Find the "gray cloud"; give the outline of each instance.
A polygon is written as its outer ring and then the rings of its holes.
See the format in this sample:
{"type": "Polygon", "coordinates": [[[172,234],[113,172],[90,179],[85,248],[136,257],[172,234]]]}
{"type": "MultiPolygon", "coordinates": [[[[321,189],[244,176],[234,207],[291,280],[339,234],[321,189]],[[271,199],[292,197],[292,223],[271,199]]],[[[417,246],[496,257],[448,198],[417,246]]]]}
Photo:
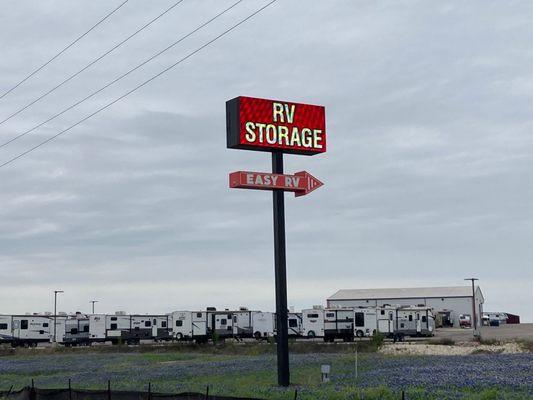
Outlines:
{"type": "MultiPolygon", "coordinates": [[[[323,303],[325,297],[342,287],[371,287],[463,284],[463,277],[478,275],[487,299],[486,308],[519,313],[531,321],[531,289],[532,181],[531,91],[533,51],[530,46],[532,5],[526,2],[502,3],[353,2],[283,1],[148,86],[36,152],[0,170],[0,313],[50,309],[52,289],[65,289],[61,304],[66,310],[89,309],[89,298],[98,298],[101,311],[164,312],[181,308],[246,305],[264,309],[274,308],[271,199],[270,193],[227,189],[227,173],[238,169],[269,170],[269,155],[225,149],[225,101],[240,94],[326,104],[330,146],[327,154],[314,157],[286,156],[286,171],[307,170],[325,182],[325,187],[304,198],[287,197],[289,302],[298,308],[323,303]]],[[[8,88],[119,2],[76,3],[64,1],[18,2],[6,0],[0,20],[0,89],[8,88]]],[[[230,1],[186,1],[147,31],[47,99],[0,127],[2,142],[31,127],[99,87],[162,48],[232,3],[230,1]]],[[[0,103],[0,116],[6,116],[77,70],[174,2],[130,0],[112,19],[0,103]]],[[[0,151],[1,162],[71,124],[183,56],[264,2],[246,1],[234,11],[141,70],[39,130],[0,151]]]]}

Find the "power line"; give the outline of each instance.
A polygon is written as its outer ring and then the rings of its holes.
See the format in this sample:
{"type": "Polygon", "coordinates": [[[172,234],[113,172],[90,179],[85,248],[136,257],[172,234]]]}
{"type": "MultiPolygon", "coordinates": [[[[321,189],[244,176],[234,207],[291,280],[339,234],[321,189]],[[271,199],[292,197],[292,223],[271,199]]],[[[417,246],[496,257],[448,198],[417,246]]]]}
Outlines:
{"type": "Polygon", "coordinates": [[[78,37],[59,52],[19,82],[0,96],[0,100],[10,93],[45,67],[57,58],[76,43],[84,37],[112,15],[128,2],[130,0],[125,0],[117,7],[106,15],[95,24],[88,30],[78,37]]]}
{"type": "Polygon", "coordinates": [[[1,125],[17,115],[53,92],[92,66],[115,50],[162,17],[169,12],[178,5],[185,0],[179,0],[160,14],[154,18],[123,40],[118,43],[107,51],[98,57],[81,69],[67,78],[57,85],[37,98],[18,110],[7,117],[0,122],[0,126],[1,125]]]}
{"type": "Polygon", "coordinates": [[[91,93],[82,99],[76,102],[44,121],[27,130],[3,143],[0,144],[0,148],[4,147],[24,136],[30,133],[65,113],[101,92],[135,71],[172,48],[184,40],[212,22],[235,7],[245,0],[238,0],[232,5],[199,26],[187,34],[183,36],[162,50],[153,55],[133,68],[129,70],[95,91],[91,93]]]}
{"type": "Polygon", "coordinates": [[[226,30],[214,38],[205,43],[198,48],[152,77],[137,86],[109,103],[101,107],[74,124],[45,140],[33,147],[21,153],[0,165],[0,169],[24,156],[34,151],[44,145],[69,131],[92,117],[108,108],[119,101],[133,93],[144,86],[167,72],[196,54],[216,41],[232,31],[277,1],[278,0],[271,0],[271,1],[226,30]]]}

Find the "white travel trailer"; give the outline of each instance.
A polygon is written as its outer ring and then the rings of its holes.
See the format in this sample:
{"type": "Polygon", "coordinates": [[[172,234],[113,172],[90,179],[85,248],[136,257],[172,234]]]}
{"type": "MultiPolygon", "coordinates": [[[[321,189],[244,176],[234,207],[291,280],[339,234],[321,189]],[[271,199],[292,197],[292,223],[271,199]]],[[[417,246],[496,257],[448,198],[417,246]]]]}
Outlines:
{"type": "Polygon", "coordinates": [[[425,307],[397,306],[384,306],[376,308],[377,326],[377,330],[386,336],[402,338],[405,336],[434,336],[435,324],[434,317],[430,308],[425,307]]]}
{"type": "Polygon", "coordinates": [[[317,307],[310,309],[302,310],[302,336],[307,338],[324,337],[324,309],[317,307]]]}
{"type": "Polygon", "coordinates": [[[259,312],[257,311],[250,311],[245,308],[241,307],[238,311],[233,312],[233,335],[240,338],[249,338],[253,337],[254,332],[253,327],[253,315],[259,312]]]}
{"type": "Polygon", "coordinates": [[[351,341],[354,337],[354,308],[331,308],[324,310],[324,341],[328,341],[332,342],[337,338],[343,339],[345,341],[351,341]]]}
{"type": "Polygon", "coordinates": [[[171,314],[172,328],[172,337],[177,340],[193,340],[199,343],[206,342],[208,338],[207,331],[207,312],[195,311],[176,311],[171,314]]]}
{"type": "Polygon", "coordinates": [[[90,343],[90,319],[84,316],[76,315],[76,317],[71,318],[64,320],[64,333],[61,339],[62,340],[58,339],[58,341],[66,346],[89,345],[90,343]]]}
{"type": "Polygon", "coordinates": [[[354,310],[354,335],[359,338],[365,337],[372,336],[376,333],[377,329],[377,312],[376,308],[359,308],[354,310]]]}
{"type": "Polygon", "coordinates": [[[220,311],[209,309],[207,312],[207,328],[208,336],[212,337],[216,336],[221,339],[223,339],[234,336],[233,325],[233,312],[228,310],[220,311]]]}
{"type": "MultiPolygon", "coordinates": [[[[253,333],[253,337],[257,339],[264,339],[275,336],[277,332],[276,314],[271,312],[254,312],[252,317],[253,333]]],[[[289,336],[298,337],[302,335],[302,317],[300,313],[288,313],[288,332],[289,336]]]]}
{"type": "Polygon", "coordinates": [[[131,344],[137,344],[142,340],[171,340],[171,328],[169,322],[170,317],[167,315],[125,315],[121,313],[110,315],[97,314],[89,316],[89,340],[92,342],[99,342],[110,341],[114,344],[122,343],[131,344]]]}
{"type": "Polygon", "coordinates": [[[288,315],[288,335],[291,337],[301,337],[302,335],[302,313],[289,312],[288,315]]]}
{"type": "Polygon", "coordinates": [[[53,324],[53,317],[37,315],[0,315],[0,343],[6,343],[10,344],[14,347],[20,346],[33,347],[42,342],[49,342],[51,338],[51,328],[53,324]]]}
{"type": "Polygon", "coordinates": [[[253,336],[258,340],[262,339],[266,339],[275,335],[275,313],[269,312],[257,312],[252,315],[253,336]]]}

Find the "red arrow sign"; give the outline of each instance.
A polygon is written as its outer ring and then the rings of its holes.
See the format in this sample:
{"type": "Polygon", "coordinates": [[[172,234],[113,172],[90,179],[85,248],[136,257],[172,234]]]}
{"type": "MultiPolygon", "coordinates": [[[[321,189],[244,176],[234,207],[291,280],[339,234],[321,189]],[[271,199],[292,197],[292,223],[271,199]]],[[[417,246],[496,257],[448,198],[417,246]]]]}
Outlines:
{"type": "Polygon", "coordinates": [[[295,192],[296,197],[305,195],[320,187],[323,183],[305,171],[299,172],[293,175],[278,174],[242,171],[236,171],[229,174],[229,182],[230,188],[256,189],[261,190],[273,190],[277,189],[295,192]]]}

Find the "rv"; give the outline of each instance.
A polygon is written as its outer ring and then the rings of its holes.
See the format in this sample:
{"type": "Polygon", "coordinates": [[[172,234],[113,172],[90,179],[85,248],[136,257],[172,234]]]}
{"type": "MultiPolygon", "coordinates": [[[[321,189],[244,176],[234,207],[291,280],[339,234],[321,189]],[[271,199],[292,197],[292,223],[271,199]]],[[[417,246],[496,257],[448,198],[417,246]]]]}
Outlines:
{"type": "Polygon", "coordinates": [[[302,313],[289,312],[288,315],[288,333],[289,337],[301,337],[302,335],[302,313]]]}
{"type": "Polygon", "coordinates": [[[374,308],[356,308],[354,311],[354,335],[359,338],[373,336],[376,332],[378,328],[377,315],[377,310],[374,308]]]}
{"type": "Polygon", "coordinates": [[[405,336],[433,336],[435,329],[435,321],[431,309],[426,307],[396,306],[384,306],[376,308],[377,314],[377,330],[386,336],[393,337],[401,339],[405,336]]]}
{"type": "Polygon", "coordinates": [[[250,311],[246,308],[242,307],[237,311],[233,312],[233,336],[240,338],[249,338],[253,337],[254,332],[253,327],[253,315],[259,312],[257,311],[250,311]]]}
{"type": "Polygon", "coordinates": [[[302,329],[301,327],[302,336],[307,338],[324,337],[324,309],[319,307],[315,307],[311,309],[302,310],[302,329]]]}
{"type": "MultiPolygon", "coordinates": [[[[257,339],[266,339],[275,336],[277,332],[276,314],[271,312],[255,312],[253,315],[253,337],[257,339]]],[[[300,337],[302,334],[302,315],[299,313],[288,312],[288,333],[289,337],[300,337]]]]}
{"type": "Polygon", "coordinates": [[[228,338],[234,336],[233,324],[233,312],[227,310],[221,311],[217,311],[212,309],[208,309],[207,314],[207,330],[208,336],[212,337],[212,338],[216,337],[222,339],[228,338]]]}
{"type": "Polygon", "coordinates": [[[275,313],[269,312],[255,312],[252,317],[253,337],[258,340],[263,339],[267,339],[275,335],[275,313]]]}
{"type": "Polygon", "coordinates": [[[337,338],[343,339],[345,341],[352,341],[354,337],[354,308],[340,308],[336,309],[324,309],[324,341],[332,342],[337,338]]]}
{"type": "Polygon", "coordinates": [[[60,341],[58,338],[58,342],[63,344],[66,346],[90,345],[90,319],[87,317],[79,315],[75,317],[64,320],[64,332],[60,341]]]}
{"type": "Polygon", "coordinates": [[[91,342],[101,342],[110,341],[114,344],[124,343],[129,344],[138,344],[142,340],[162,340],[166,341],[172,339],[171,332],[171,328],[169,323],[170,317],[167,315],[126,315],[121,313],[117,313],[113,315],[89,315],[89,336],[91,342]]]}
{"type": "Polygon", "coordinates": [[[206,342],[208,338],[207,331],[207,312],[203,311],[194,312],[188,311],[176,311],[171,314],[172,326],[172,337],[177,340],[193,340],[199,343],[206,342]]]}
{"type": "Polygon", "coordinates": [[[49,316],[33,315],[0,315],[0,343],[5,343],[10,344],[14,347],[21,346],[30,347],[34,347],[41,342],[49,342],[53,335],[53,317],[49,316]]]}

